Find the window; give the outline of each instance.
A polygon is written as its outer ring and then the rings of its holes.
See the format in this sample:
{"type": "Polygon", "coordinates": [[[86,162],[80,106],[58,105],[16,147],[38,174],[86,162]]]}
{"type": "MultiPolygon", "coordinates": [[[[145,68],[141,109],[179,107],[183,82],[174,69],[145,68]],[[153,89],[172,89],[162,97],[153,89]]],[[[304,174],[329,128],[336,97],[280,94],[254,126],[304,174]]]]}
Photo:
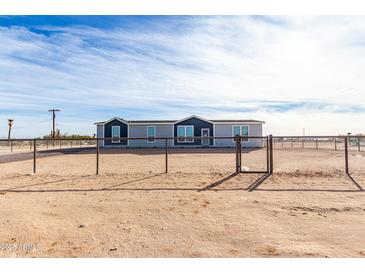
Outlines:
{"type": "Polygon", "coordinates": [[[248,126],[241,126],[241,136],[245,138],[242,138],[243,141],[248,141],[248,138],[247,138],[249,134],[248,133],[248,126]]]}
{"type": "Polygon", "coordinates": [[[194,126],[190,125],[185,125],[187,126],[178,126],[177,129],[177,137],[179,137],[178,142],[194,142],[194,139],[192,138],[185,138],[188,137],[194,137],[194,126]],[[186,137],[184,138],[179,138],[181,137],[186,137]]]}
{"type": "Polygon", "coordinates": [[[155,142],[155,139],[154,139],[156,136],[156,127],[154,126],[148,126],[147,129],[147,142],[155,142]]]}
{"type": "MultiPolygon", "coordinates": [[[[185,137],[185,127],[181,126],[178,126],[177,131],[178,131],[177,133],[178,137],[184,137],[185,137]]],[[[185,140],[186,139],[181,139],[179,138],[178,141],[179,142],[184,142],[185,140]]]]}
{"type": "MultiPolygon", "coordinates": [[[[194,137],[194,133],[193,126],[186,126],[186,137],[194,137]]],[[[194,142],[194,139],[187,139],[186,142],[194,142]]]]}
{"type": "Polygon", "coordinates": [[[112,143],[120,143],[120,126],[112,126],[112,143]],[[116,139],[117,138],[119,139],[116,139]]]}
{"type": "Polygon", "coordinates": [[[236,136],[234,137],[239,136],[241,135],[240,129],[240,126],[233,126],[233,136],[236,136]]]}
{"type": "MultiPolygon", "coordinates": [[[[240,140],[244,141],[248,141],[248,138],[247,138],[249,134],[248,131],[248,126],[236,125],[232,127],[233,136],[239,136],[244,137],[240,140]]],[[[234,139],[233,141],[235,141],[234,139]]]]}

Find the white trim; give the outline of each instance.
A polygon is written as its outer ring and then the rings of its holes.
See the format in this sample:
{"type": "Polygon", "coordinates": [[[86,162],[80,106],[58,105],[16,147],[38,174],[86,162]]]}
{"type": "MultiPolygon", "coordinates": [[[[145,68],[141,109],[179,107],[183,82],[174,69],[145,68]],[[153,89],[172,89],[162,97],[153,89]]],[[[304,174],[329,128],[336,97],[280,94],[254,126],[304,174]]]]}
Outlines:
{"type": "MultiPolygon", "coordinates": [[[[102,125],[102,138],[105,138],[105,125],[102,125]]],[[[105,140],[102,140],[102,145],[104,148],[105,142],[105,140]]]]}
{"type": "Polygon", "coordinates": [[[253,124],[265,124],[265,121],[246,121],[248,122],[243,121],[241,122],[232,120],[232,121],[223,122],[215,121],[216,122],[201,117],[196,115],[192,115],[190,116],[174,122],[152,122],[154,121],[149,122],[147,121],[142,123],[140,122],[130,122],[121,118],[117,117],[114,117],[104,122],[96,122],[93,124],[98,125],[103,125],[108,123],[114,120],[117,120],[126,124],[137,125],[141,125],[154,124],[158,125],[159,124],[173,124],[173,125],[178,123],[192,118],[196,118],[212,124],[234,124],[238,123],[253,124]]]}
{"type": "MultiPolygon", "coordinates": [[[[175,133],[174,135],[175,129],[175,125],[172,125],[172,137],[175,138],[175,133]]],[[[174,147],[175,143],[175,139],[171,139],[172,141],[172,147],[174,147]]]]}
{"type": "Polygon", "coordinates": [[[192,127],[193,136],[191,137],[195,137],[194,130],[194,125],[177,125],[177,136],[176,136],[178,139],[177,138],[177,143],[193,143],[195,142],[194,138],[190,141],[186,140],[190,137],[187,137],[186,132],[186,127],[192,127]],[[185,133],[183,139],[184,137],[184,141],[181,141],[179,138],[180,138],[179,133],[178,135],[179,131],[179,127],[184,127],[185,129],[185,133]]]}
{"type": "MultiPolygon", "coordinates": [[[[158,123],[150,122],[139,123],[133,122],[128,122],[124,120],[118,119],[116,119],[124,123],[126,123],[126,122],[130,125],[146,125],[150,124],[155,125],[173,125],[179,122],[162,122],[158,123]]],[[[200,119],[212,124],[222,124],[222,125],[226,124],[230,124],[237,123],[237,121],[227,122],[214,122],[200,118],[196,117],[194,117],[200,119]]],[[[262,125],[266,123],[267,122],[243,122],[246,124],[258,125],[262,125]]],[[[106,121],[108,122],[97,122],[93,124],[95,125],[103,125],[110,122],[110,121],[106,121]]],[[[110,120],[112,121],[113,120],[115,119],[110,120]]],[[[190,118],[192,118],[191,116],[190,118]]]]}
{"type": "MultiPolygon", "coordinates": [[[[241,122],[244,123],[246,125],[262,125],[266,123],[264,122],[241,122]]],[[[234,121],[230,122],[214,122],[212,123],[220,125],[223,124],[221,125],[229,124],[227,125],[231,124],[235,124],[236,126],[237,121],[234,121]]]]}
{"type": "Polygon", "coordinates": [[[213,124],[213,122],[203,118],[195,115],[190,115],[192,116],[187,117],[175,122],[174,124],[176,124],[184,121],[190,119],[194,118],[207,122],[211,124],[213,124]]]}
{"type": "Polygon", "coordinates": [[[140,126],[147,125],[172,125],[175,123],[173,122],[161,122],[157,123],[153,122],[145,122],[141,123],[135,122],[128,122],[129,125],[142,125],[140,126]]]}
{"type": "Polygon", "coordinates": [[[157,124],[155,125],[162,124],[175,124],[192,118],[196,118],[207,122],[213,124],[234,124],[238,123],[253,124],[264,124],[267,122],[263,121],[241,121],[243,122],[233,120],[231,121],[221,121],[223,122],[209,120],[196,115],[191,115],[191,116],[183,118],[183,119],[175,121],[176,122],[163,122],[165,121],[157,122],[152,121],[140,122],[130,122],[124,119],[118,117],[114,117],[106,121],[102,122],[96,122],[93,124],[97,125],[101,125],[106,124],[114,120],[117,120],[122,122],[126,124],[136,125],[136,124],[140,125],[151,124],[157,124]]]}
{"type": "Polygon", "coordinates": [[[117,117],[114,117],[110,119],[109,120],[104,122],[98,122],[93,124],[98,125],[104,125],[111,122],[115,120],[117,120],[127,125],[128,125],[128,121],[125,120],[121,118],[117,117]]]}
{"type": "MultiPolygon", "coordinates": [[[[210,128],[201,128],[201,137],[203,137],[203,130],[208,130],[208,137],[210,137],[210,128]]],[[[204,139],[204,140],[208,140],[208,146],[210,146],[210,140],[212,139],[208,138],[210,139],[204,139]]],[[[204,146],[203,142],[203,139],[201,139],[201,145],[204,146]]]]}
{"type": "MultiPolygon", "coordinates": [[[[104,138],[104,125],[100,125],[96,125],[96,138],[104,138]],[[102,128],[102,132],[100,136],[99,134],[99,129],[98,131],[99,126],[103,127],[102,128]]],[[[101,147],[105,146],[104,145],[104,140],[100,140],[102,141],[98,141],[101,147]]]]}
{"type": "MultiPolygon", "coordinates": [[[[146,137],[149,138],[148,133],[148,129],[150,128],[154,128],[154,137],[152,138],[156,138],[157,133],[156,132],[156,126],[146,126],[146,137]]],[[[147,143],[156,143],[156,139],[153,139],[153,141],[151,141],[148,139],[147,138],[147,143]]]]}
{"type": "MultiPolygon", "coordinates": [[[[241,133],[242,135],[241,128],[242,126],[246,126],[247,128],[247,140],[242,140],[242,142],[247,142],[249,141],[250,129],[249,125],[243,124],[236,124],[232,125],[232,137],[235,137],[233,128],[236,126],[237,128],[237,126],[240,127],[240,135],[242,138],[246,138],[246,136],[242,136],[241,133]]],[[[235,138],[232,138],[232,142],[237,142],[233,139],[235,138]]]]}
{"type": "MultiPolygon", "coordinates": [[[[215,136],[216,132],[215,134],[216,128],[215,127],[215,123],[213,123],[213,137],[215,137],[215,136]]],[[[216,143],[215,145],[215,138],[213,138],[213,145],[215,148],[216,143]]]]}
{"type": "Polygon", "coordinates": [[[117,140],[113,140],[114,137],[118,137],[116,136],[113,136],[113,128],[119,128],[119,136],[117,136],[120,138],[120,131],[121,133],[120,128],[120,126],[112,126],[111,129],[111,143],[120,143],[120,139],[117,140]]]}

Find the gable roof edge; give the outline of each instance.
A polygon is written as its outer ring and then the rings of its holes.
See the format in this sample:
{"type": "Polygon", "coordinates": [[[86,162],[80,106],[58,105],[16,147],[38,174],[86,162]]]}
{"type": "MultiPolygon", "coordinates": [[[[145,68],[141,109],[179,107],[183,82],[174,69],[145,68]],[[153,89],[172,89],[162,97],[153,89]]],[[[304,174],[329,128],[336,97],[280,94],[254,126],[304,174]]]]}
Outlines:
{"type": "Polygon", "coordinates": [[[190,119],[195,118],[209,123],[214,124],[212,121],[206,119],[196,115],[192,115],[190,116],[189,116],[175,122],[174,124],[176,124],[184,121],[190,119]]]}
{"type": "Polygon", "coordinates": [[[113,120],[117,120],[127,125],[129,124],[128,121],[125,120],[121,118],[117,117],[114,117],[106,121],[102,122],[97,122],[93,124],[98,125],[104,125],[113,121],[113,120]]]}

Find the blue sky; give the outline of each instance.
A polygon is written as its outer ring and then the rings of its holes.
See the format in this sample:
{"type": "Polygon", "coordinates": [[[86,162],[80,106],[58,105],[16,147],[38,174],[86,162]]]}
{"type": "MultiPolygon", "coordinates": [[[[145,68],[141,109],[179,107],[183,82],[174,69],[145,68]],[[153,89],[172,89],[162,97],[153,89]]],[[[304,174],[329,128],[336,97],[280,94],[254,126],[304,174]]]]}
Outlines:
{"type": "Polygon", "coordinates": [[[301,134],[303,128],[310,134],[364,133],[365,107],[365,17],[338,17],[196,16],[0,16],[0,137],[6,137],[7,118],[14,118],[14,137],[30,137],[41,136],[49,132],[51,127],[51,116],[47,109],[58,108],[62,110],[58,115],[58,127],[65,133],[93,134],[95,130],[94,122],[117,116],[127,119],[177,119],[194,114],[209,118],[261,119],[266,121],[265,133],[282,134],[301,134]]]}

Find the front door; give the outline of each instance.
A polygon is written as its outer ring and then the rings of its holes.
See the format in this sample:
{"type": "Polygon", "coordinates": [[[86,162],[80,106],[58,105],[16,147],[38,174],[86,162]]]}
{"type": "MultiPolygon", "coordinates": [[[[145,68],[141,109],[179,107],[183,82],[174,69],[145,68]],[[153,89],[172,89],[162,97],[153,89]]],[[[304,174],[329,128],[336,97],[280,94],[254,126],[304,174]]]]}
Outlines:
{"type": "MultiPolygon", "coordinates": [[[[210,135],[209,128],[205,128],[201,129],[201,137],[209,137],[210,135]]],[[[202,146],[209,146],[210,142],[210,139],[208,138],[202,138],[201,141],[202,146]]]]}

